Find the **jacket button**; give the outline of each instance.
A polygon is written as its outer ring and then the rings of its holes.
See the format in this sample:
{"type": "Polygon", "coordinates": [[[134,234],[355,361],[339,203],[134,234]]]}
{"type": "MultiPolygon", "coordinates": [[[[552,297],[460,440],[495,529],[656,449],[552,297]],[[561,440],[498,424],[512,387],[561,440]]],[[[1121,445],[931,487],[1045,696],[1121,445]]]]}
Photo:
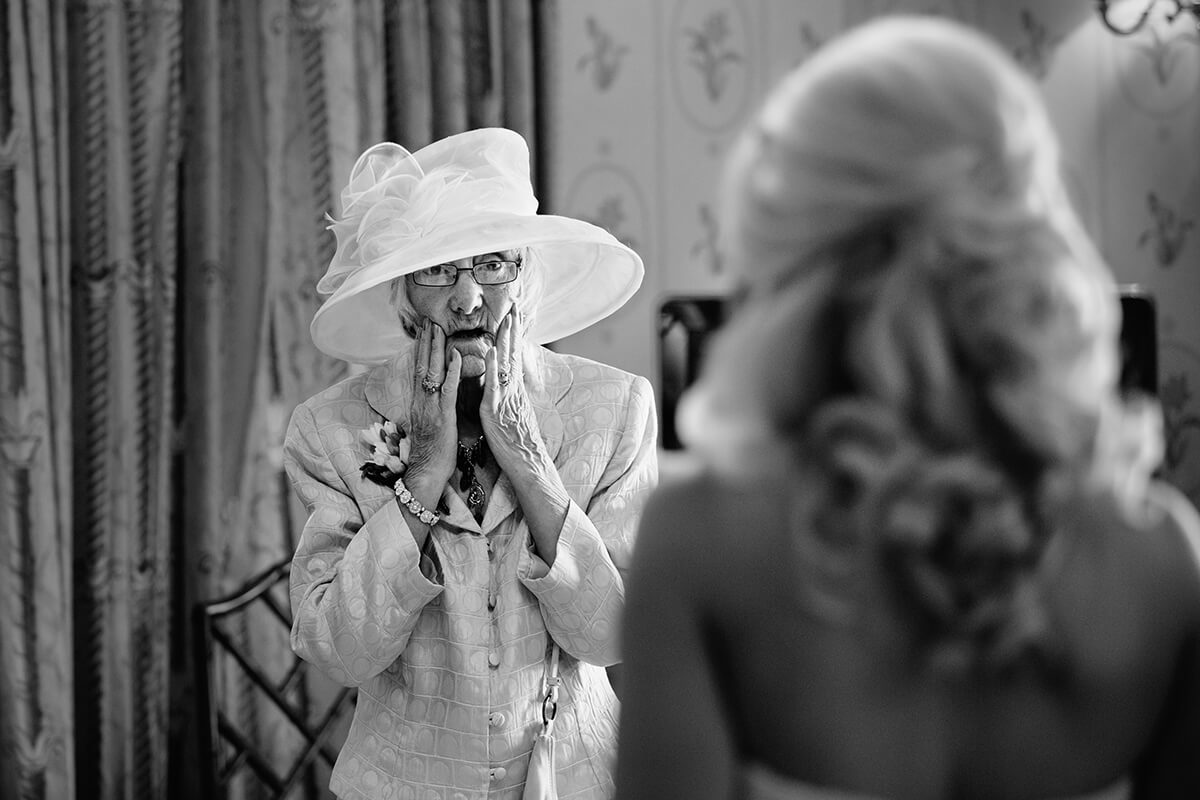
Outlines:
{"type": "Polygon", "coordinates": [[[488,663],[493,667],[497,667],[500,663],[500,657],[499,653],[495,651],[490,651],[488,657],[488,663]]]}
{"type": "Polygon", "coordinates": [[[502,767],[498,767],[491,770],[491,779],[494,781],[502,781],[505,777],[507,773],[506,769],[502,767]]]}
{"type": "Polygon", "coordinates": [[[502,727],[505,723],[506,717],[503,712],[492,712],[489,716],[489,726],[497,728],[502,727]]]}

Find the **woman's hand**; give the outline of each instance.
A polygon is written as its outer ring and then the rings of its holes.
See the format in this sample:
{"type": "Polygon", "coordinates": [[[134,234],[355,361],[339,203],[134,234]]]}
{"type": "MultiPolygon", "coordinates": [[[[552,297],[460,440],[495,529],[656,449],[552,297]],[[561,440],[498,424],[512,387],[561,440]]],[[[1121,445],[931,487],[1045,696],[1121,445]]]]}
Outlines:
{"type": "Polygon", "coordinates": [[[456,415],[456,402],[461,370],[461,354],[452,349],[447,360],[444,329],[426,318],[420,330],[414,364],[412,395],[410,414],[410,461],[403,480],[416,499],[428,509],[433,510],[440,499],[442,489],[449,481],[455,469],[458,437],[456,415]]]}
{"type": "Polygon", "coordinates": [[[487,352],[485,363],[485,384],[480,410],[481,421],[489,447],[500,468],[510,479],[540,555],[547,564],[553,564],[558,536],[568,509],[569,497],[543,440],[524,385],[523,351],[524,333],[515,304],[502,320],[496,336],[496,345],[487,352]]]}
{"type": "Polygon", "coordinates": [[[512,480],[516,480],[538,460],[538,454],[545,449],[536,420],[529,403],[523,379],[522,340],[517,309],[515,304],[502,319],[496,335],[496,345],[486,353],[484,390],[480,410],[480,417],[488,444],[500,467],[512,480]]]}

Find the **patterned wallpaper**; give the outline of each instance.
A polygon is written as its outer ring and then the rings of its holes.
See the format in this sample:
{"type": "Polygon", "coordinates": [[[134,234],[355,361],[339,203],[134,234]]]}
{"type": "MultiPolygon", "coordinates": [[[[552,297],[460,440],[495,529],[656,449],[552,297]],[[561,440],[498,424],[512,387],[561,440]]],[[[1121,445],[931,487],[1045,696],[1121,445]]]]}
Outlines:
{"type": "Polygon", "coordinates": [[[1104,29],[1088,0],[940,0],[604,0],[576,0],[560,5],[560,64],[554,197],[561,199],[554,211],[595,221],[641,253],[648,269],[642,292],[609,320],[560,343],[560,349],[598,358],[645,375],[661,387],[656,338],[658,308],[668,297],[718,294],[727,286],[715,242],[715,177],[733,135],[771,84],[829,37],[875,15],[900,12],[933,13],[964,21],[995,35],[1041,84],[1063,141],[1067,177],[1082,216],[1122,283],[1138,284],[1153,296],[1158,310],[1159,384],[1169,441],[1164,468],[1165,475],[1200,503],[1200,202],[1200,160],[1193,157],[1200,127],[1200,36],[1189,19],[1166,20],[1172,3],[1155,0],[1149,26],[1132,37],[1117,37],[1104,29]]]}

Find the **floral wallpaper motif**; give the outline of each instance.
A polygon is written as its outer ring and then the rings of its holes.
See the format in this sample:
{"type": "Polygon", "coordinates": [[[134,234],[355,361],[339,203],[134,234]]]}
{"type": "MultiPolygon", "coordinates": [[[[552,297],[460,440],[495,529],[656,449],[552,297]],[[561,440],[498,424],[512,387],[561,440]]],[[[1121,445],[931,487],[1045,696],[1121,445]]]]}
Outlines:
{"type": "Polygon", "coordinates": [[[1200,503],[1200,406],[1193,387],[1200,373],[1200,349],[1176,341],[1166,340],[1161,347],[1164,368],[1160,378],[1159,399],[1161,404],[1164,424],[1165,450],[1162,468],[1164,477],[1188,495],[1195,502],[1200,503]]]}
{"type": "Polygon", "coordinates": [[[805,60],[825,42],[827,37],[820,35],[811,23],[805,21],[800,24],[798,38],[799,43],[797,56],[792,63],[797,66],[805,60]]]}
{"type": "Polygon", "coordinates": [[[1034,77],[1041,79],[1047,75],[1056,49],[1061,43],[1064,36],[1051,32],[1043,21],[1029,8],[1023,8],[1019,16],[1023,39],[1013,50],[1013,54],[1017,61],[1024,65],[1034,77]]]}
{"type": "Polygon", "coordinates": [[[1200,80],[1200,34],[1189,19],[1181,18],[1169,22],[1161,10],[1151,15],[1150,20],[1140,32],[1128,37],[1115,38],[1110,41],[1118,74],[1118,82],[1127,101],[1137,109],[1153,115],[1171,115],[1194,105],[1200,80]]]}
{"type": "Polygon", "coordinates": [[[729,129],[742,119],[748,110],[751,97],[752,62],[748,55],[750,32],[747,12],[739,2],[708,0],[678,0],[671,23],[671,61],[676,99],[686,119],[699,128],[712,131],[729,129]]]}
{"type": "Polygon", "coordinates": [[[730,43],[731,33],[727,11],[714,11],[705,16],[697,28],[686,27],[682,32],[688,43],[691,64],[701,76],[707,96],[713,102],[718,101],[729,85],[729,72],[744,60],[742,55],[732,48],[730,43]]]}
{"type": "Polygon", "coordinates": [[[1195,226],[1195,218],[1185,217],[1159,199],[1156,192],[1150,191],[1147,195],[1147,206],[1151,219],[1151,226],[1145,229],[1138,238],[1138,247],[1142,248],[1148,245],[1158,265],[1164,268],[1172,267],[1184,249],[1189,235],[1195,226]]]}
{"type": "Polygon", "coordinates": [[[637,249],[638,239],[628,233],[625,223],[627,219],[624,199],[619,195],[613,194],[602,197],[598,205],[592,214],[584,216],[587,220],[607,230],[632,249],[637,249]]]}
{"type": "Polygon", "coordinates": [[[709,271],[715,275],[721,275],[724,270],[723,258],[718,245],[719,232],[718,223],[712,205],[706,202],[700,204],[697,208],[697,216],[700,227],[700,236],[691,247],[690,254],[694,262],[707,265],[709,271]]]}
{"type": "Polygon", "coordinates": [[[1200,415],[1195,412],[1192,407],[1193,396],[1189,384],[1188,376],[1180,371],[1166,376],[1160,391],[1167,436],[1167,445],[1165,459],[1166,468],[1171,471],[1179,467],[1188,453],[1189,443],[1186,437],[1189,432],[1200,432],[1200,415]]]}
{"type": "Polygon", "coordinates": [[[589,71],[595,88],[602,92],[608,91],[617,79],[621,69],[623,57],[629,52],[629,47],[617,41],[611,32],[602,26],[596,17],[589,15],[584,26],[592,49],[580,57],[576,65],[577,71],[589,71]]]}

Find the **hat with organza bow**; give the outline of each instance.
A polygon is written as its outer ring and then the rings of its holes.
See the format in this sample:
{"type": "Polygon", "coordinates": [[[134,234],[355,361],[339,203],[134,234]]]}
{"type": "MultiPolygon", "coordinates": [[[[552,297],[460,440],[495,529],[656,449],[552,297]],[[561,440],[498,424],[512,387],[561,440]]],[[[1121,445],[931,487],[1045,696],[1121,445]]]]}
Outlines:
{"type": "Polygon", "coordinates": [[[360,156],[341,195],[342,216],[330,225],[337,238],[337,250],[316,289],[328,296],[311,321],[311,334],[316,347],[334,357],[362,364],[384,363],[411,342],[391,301],[391,281],[426,267],[484,254],[522,248],[537,250],[537,268],[543,271],[544,290],[526,337],[541,345],[582,330],[619,309],[639,288],[645,270],[639,256],[602,228],[577,219],[536,213],[538,203],[529,180],[529,150],[521,134],[502,128],[483,128],[449,136],[412,153],[397,144],[386,142],[372,146],[360,156]]]}

